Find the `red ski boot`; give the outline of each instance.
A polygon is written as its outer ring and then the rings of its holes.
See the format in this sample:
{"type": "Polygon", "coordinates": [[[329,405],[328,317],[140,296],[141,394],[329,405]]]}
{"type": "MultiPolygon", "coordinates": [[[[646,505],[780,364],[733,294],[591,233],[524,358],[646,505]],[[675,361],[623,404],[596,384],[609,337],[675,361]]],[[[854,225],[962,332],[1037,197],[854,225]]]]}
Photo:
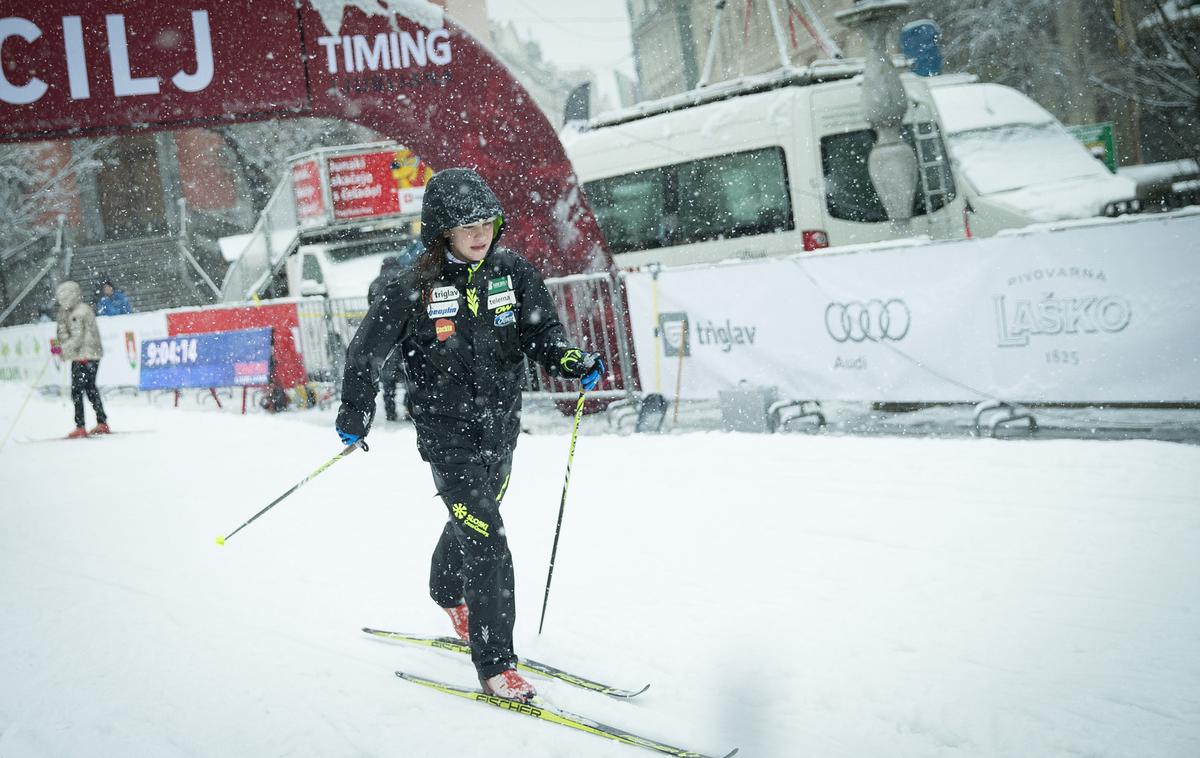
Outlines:
{"type": "Polygon", "coordinates": [[[109,426],[105,423],[99,423],[87,433],[91,435],[95,435],[110,434],[111,432],[109,426]]]}
{"type": "Polygon", "coordinates": [[[525,703],[530,702],[536,695],[536,689],[515,671],[515,670],[509,669],[485,680],[480,680],[482,688],[485,693],[525,703]]]}
{"type": "Polygon", "coordinates": [[[83,438],[88,435],[87,430],[82,426],[78,426],[71,432],[65,437],[68,439],[83,438]]]}
{"type": "Polygon", "coordinates": [[[444,609],[450,617],[456,636],[464,642],[469,643],[469,627],[468,623],[469,617],[467,605],[464,602],[452,608],[446,608],[444,609]]]}

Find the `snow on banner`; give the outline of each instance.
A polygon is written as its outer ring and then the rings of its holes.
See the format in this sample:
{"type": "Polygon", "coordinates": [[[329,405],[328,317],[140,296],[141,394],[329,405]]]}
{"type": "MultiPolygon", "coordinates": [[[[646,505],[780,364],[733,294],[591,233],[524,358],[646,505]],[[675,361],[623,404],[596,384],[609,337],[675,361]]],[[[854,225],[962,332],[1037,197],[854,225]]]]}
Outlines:
{"type": "Polygon", "coordinates": [[[973,402],[993,397],[1028,402],[1193,402],[1200,398],[1200,305],[1193,294],[1200,288],[1200,259],[1185,241],[1200,239],[1200,212],[1045,229],[981,240],[796,256],[742,264],[662,270],[657,279],[657,314],[651,273],[634,273],[627,278],[631,316],[643,387],[653,388],[654,351],[658,350],[662,387],[674,387],[681,364],[684,397],[710,397],[743,381],[777,387],[790,397],[830,400],[913,402],[973,402]],[[682,364],[678,357],[681,339],[686,339],[682,364]]]}

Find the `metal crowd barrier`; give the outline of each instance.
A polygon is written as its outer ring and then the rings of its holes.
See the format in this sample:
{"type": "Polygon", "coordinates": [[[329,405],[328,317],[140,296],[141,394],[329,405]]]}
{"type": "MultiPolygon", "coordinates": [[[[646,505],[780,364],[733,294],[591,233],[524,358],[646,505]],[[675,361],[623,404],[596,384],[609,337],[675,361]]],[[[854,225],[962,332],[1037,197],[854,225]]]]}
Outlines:
{"type": "MultiPolygon", "coordinates": [[[[629,396],[635,391],[631,335],[628,330],[623,287],[612,275],[604,272],[549,279],[546,282],[565,328],[572,341],[591,351],[601,351],[608,363],[606,377],[591,395],[602,397],[629,396]]],[[[340,387],[346,348],[367,311],[366,297],[344,299],[310,298],[297,303],[302,351],[310,382],[329,382],[340,387]]],[[[544,368],[526,362],[526,392],[549,397],[576,397],[579,390],[577,380],[564,380],[552,377],[544,368]]]]}

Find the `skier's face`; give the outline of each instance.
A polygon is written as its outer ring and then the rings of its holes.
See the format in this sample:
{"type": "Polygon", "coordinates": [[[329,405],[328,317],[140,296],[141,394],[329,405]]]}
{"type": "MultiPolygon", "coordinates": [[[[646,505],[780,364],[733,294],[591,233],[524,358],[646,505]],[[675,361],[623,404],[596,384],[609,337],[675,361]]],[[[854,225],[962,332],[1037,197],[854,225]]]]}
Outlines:
{"type": "Polygon", "coordinates": [[[494,234],[494,218],[488,218],[475,223],[450,229],[446,234],[451,250],[455,257],[466,262],[477,262],[483,260],[491,246],[494,234]]]}

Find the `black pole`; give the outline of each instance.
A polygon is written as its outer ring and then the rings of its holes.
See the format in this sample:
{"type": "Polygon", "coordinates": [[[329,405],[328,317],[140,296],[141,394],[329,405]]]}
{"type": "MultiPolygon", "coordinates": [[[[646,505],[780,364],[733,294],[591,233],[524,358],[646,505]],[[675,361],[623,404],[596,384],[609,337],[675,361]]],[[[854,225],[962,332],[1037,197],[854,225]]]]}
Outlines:
{"type": "Polygon", "coordinates": [[[581,390],[579,395],[575,412],[565,479],[560,504],[550,560],[538,634],[542,632],[558,544],[565,506],[577,434],[584,406],[585,390],[581,390]]]}
{"type": "Polygon", "coordinates": [[[335,463],[351,453],[360,447],[365,451],[369,449],[364,440],[359,440],[353,444],[346,446],[339,453],[316,469],[305,478],[293,486],[229,534],[225,536],[219,536],[215,539],[218,545],[224,545],[227,540],[264,514],[309,481],[313,479],[335,463]]]}

